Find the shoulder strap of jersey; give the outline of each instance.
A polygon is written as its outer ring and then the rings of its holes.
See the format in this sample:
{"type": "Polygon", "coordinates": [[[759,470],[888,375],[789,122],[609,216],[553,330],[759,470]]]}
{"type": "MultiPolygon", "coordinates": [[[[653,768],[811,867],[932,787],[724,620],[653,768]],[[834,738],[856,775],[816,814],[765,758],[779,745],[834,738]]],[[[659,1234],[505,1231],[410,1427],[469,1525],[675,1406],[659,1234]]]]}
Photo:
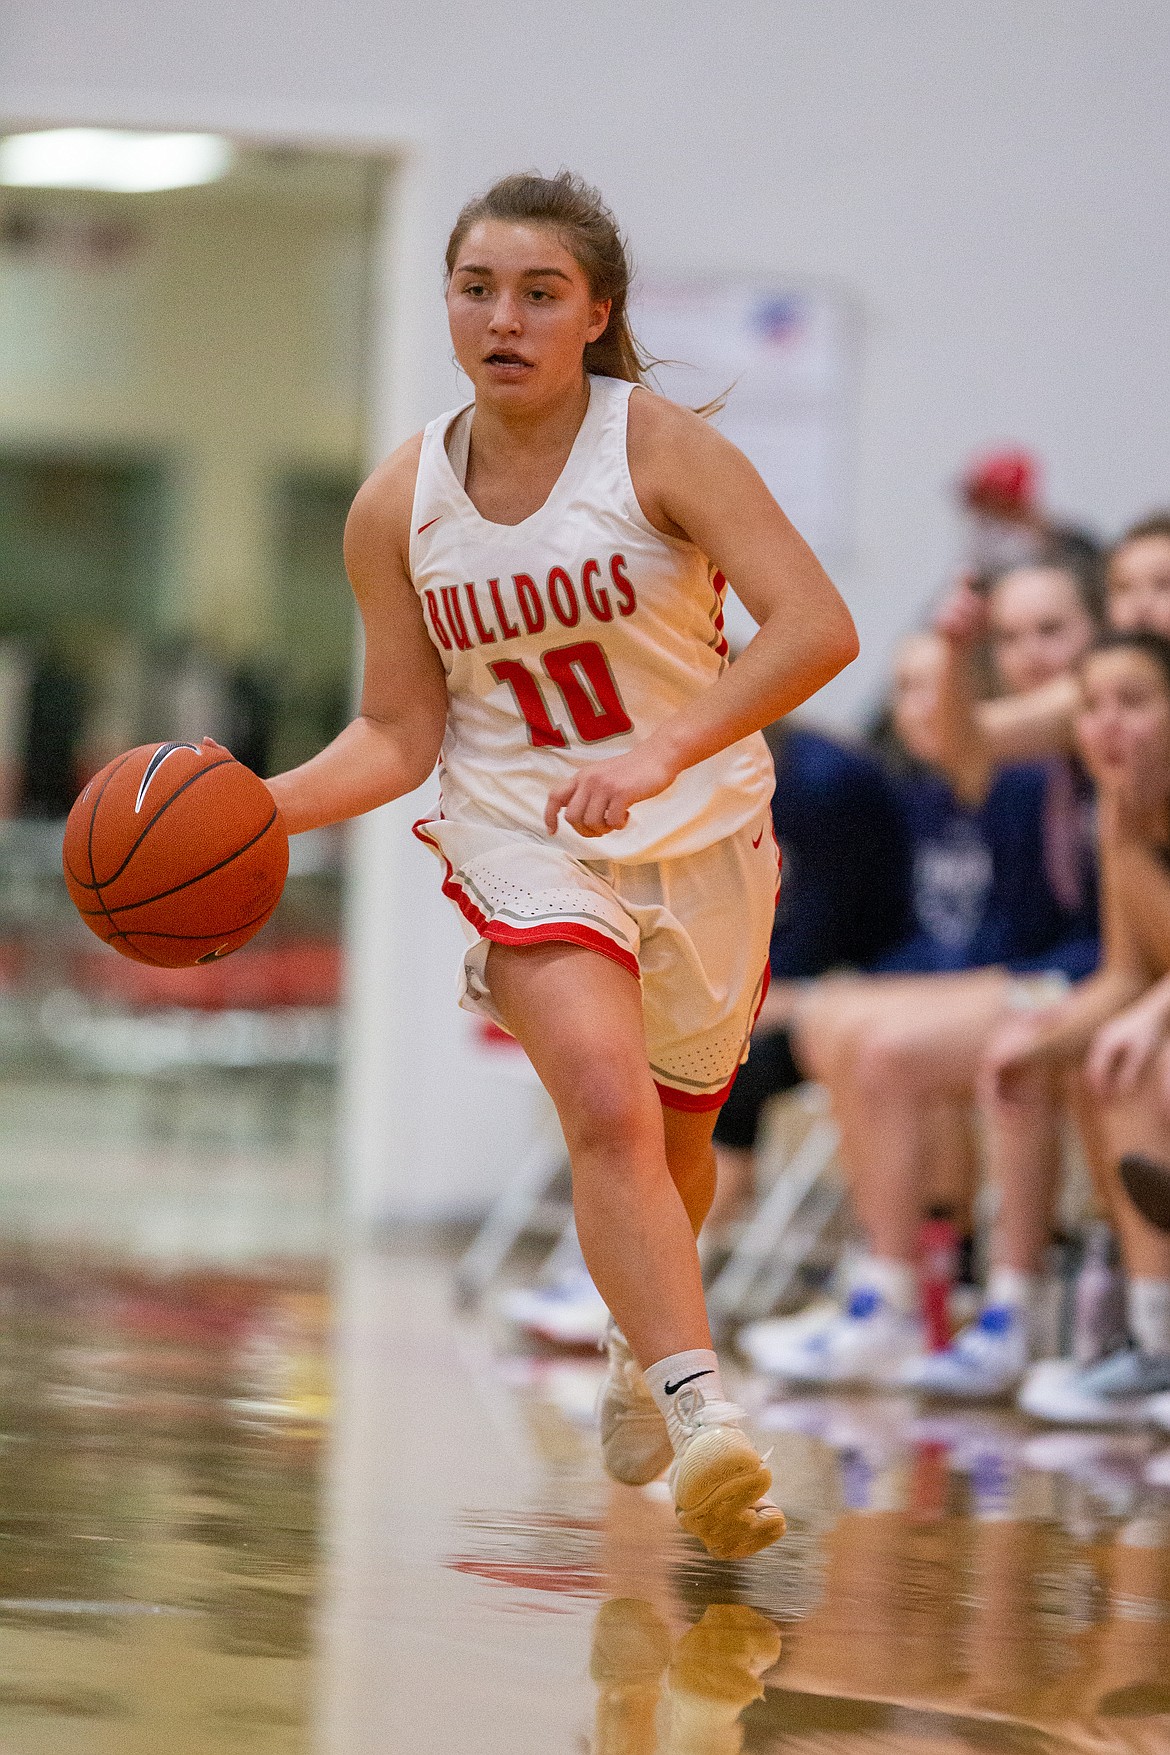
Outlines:
{"type": "Polygon", "coordinates": [[[461,491],[449,464],[445,448],[446,435],[453,420],[469,405],[465,404],[459,408],[450,410],[430,422],[424,430],[415,487],[411,521],[410,562],[412,573],[415,568],[416,545],[420,537],[439,517],[463,513],[461,491]]]}
{"type": "Polygon", "coordinates": [[[631,394],[637,386],[633,381],[598,376],[593,379],[593,395],[603,403],[593,453],[605,469],[609,492],[624,511],[640,528],[651,534],[657,534],[646,521],[634,489],[628,460],[628,418],[631,394]]]}

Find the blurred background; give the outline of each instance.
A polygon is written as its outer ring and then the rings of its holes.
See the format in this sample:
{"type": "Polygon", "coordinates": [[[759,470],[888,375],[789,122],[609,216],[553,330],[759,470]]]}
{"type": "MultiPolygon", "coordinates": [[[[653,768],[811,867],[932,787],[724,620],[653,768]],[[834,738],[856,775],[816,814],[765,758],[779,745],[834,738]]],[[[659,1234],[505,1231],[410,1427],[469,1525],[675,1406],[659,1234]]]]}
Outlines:
{"type": "Polygon", "coordinates": [[[333,1158],[342,837],[302,837],[278,923],[219,979],[155,970],[108,956],[70,917],[59,882],[60,824],[81,784],[122,749],[154,739],[217,737],[262,775],[305,759],[346,720],[353,668],[354,618],[340,551],[344,517],[363,470],[373,242],[381,169],[365,159],[280,148],[238,150],[211,137],[208,167],[158,169],[170,138],[81,132],[18,136],[0,149],[0,380],[0,767],[4,820],[0,832],[0,1045],[6,1166],[0,1201],[8,1226],[65,1226],[154,1250],[255,1249],[261,1217],[269,1248],[319,1251],[333,1158]],[[274,1207],[256,1163],[276,1157],[293,1200],[274,1207]],[[112,139],[124,158],[103,168],[99,156],[112,139]],[[152,188],[194,174],[190,186],[152,188]]]}
{"type": "MultiPolygon", "coordinates": [[[[450,1755],[516,1647],[512,1622],[464,1638],[458,1690],[438,1679],[390,1701],[368,1683],[447,1637],[454,1588],[438,1563],[573,1596],[608,1514],[595,1490],[577,1527],[561,1519],[564,1481],[582,1473],[581,1410],[594,1391],[568,1379],[569,1420],[530,1407],[500,1413],[482,1493],[539,1504],[537,1558],[520,1574],[496,1513],[449,1533],[456,1467],[410,1451],[382,1402],[388,1335],[405,1336],[408,1388],[425,1391],[447,1298],[402,1252],[420,1232],[467,1233],[526,1164],[541,1187],[559,1151],[554,1121],[522,1055],[455,1009],[460,930],[408,825],[429,807],[431,786],[341,831],[299,837],[279,913],[250,947],[217,967],[167,975],[117,958],[85,932],[59,876],[63,816],[89,775],[130,744],[212,734],[263,775],[304,759],[348,717],[358,654],[340,537],[354,490],[379,457],[463,395],[443,321],[442,248],[462,201],[510,169],[572,167],[601,188],[629,237],[638,270],[635,322],[651,348],[683,362],[660,383],[694,400],[734,382],[726,420],[840,584],[862,633],[862,657],[809,707],[805,720],[847,740],[867,733],[883,705],[893,654],[986,539],[963,498],[973,459],[1026,450],[1044,516],[1105,542],[1170,495],[1170,192],[1165,149],[1170,10],[1158,0],[741,0],[593,0],[588,7],[354,0],[44,0],[6,11],[0,89],[0,1367],[8,1424],[0,1435],[0,1724],[21,1754],[99,1747],[75,1726],[102,1721],[111,1628],[135,1661],[136,1731],[102,1749],[309,1748],[333,1755],[399,1748],[450,1755]],[[170,1699],[189,1616],[207,1616],[209,1646],[170,1699]],[[394,1566],[416,1606],[420,1631],[381,1623],[394,1566]],[[84,1646],[68,1603],[96,1616],[84,1646]]],[[[956,1436],[885,1445],[874,1475],[931,1476],[909,1520],[949,1518],[971,1454],[956,1436]]],[[[803,1453],[785,1602],[805,1604],[828,1487],[803,1453]]],[[[1100,1527],[1071,1510],[1068,1626],[1090,1629],[1088,1573],[1100,1527]]],[[[538,1625],[550,1674],[585,1674],[569,1613],[538,1625]]],[[[540,1701],[522,1662],[513,1679],[542,1748],[558,1747],[561,1693],[540,1701]]],[[[482,1335],[461,1330],[441,1360],[477,1385],[493,1367],[482,1335]]],[[[1020,1516],[1052,1519],[1055,1489],[1018,1465],[1020,1516]]],[[[692,1605],[709,1586],[678,1562],[692,1605]]]]}

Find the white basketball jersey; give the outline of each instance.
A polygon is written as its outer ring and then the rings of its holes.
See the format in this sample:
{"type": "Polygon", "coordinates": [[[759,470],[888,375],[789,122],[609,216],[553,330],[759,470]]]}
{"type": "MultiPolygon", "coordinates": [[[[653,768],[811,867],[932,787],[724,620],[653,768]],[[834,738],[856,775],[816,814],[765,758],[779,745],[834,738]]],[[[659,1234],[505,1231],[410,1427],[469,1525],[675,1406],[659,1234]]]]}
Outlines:
{"type": "MultiPolygon", "coordinates": [[[[624,753],[715,682],[728,662],[721,616],[726,583],[692,543],[661,534],[646,520],[634,492],[627,459],[628,382],[591,376],[589,407],[563,471],[543,507],[516,525],[493,524],[477,512],[445,447],[450,428],[472,405],[444,414],[425,429],[414,498],[409,566],[428,630],[445,666],[450,707],[441,758],[442,817],[521,829],[547,839],[544,812],[549,792],[586,764],[624,753]]],[[[640,863],[679,857],[712,845],[760,815],[770,800],[775,778],[767,746],[758,733],[685,771],[663,794],[633,805],[627,826],[597,839],[582,837],[561,820],[554,841],[578,858],[640,863]]]]}

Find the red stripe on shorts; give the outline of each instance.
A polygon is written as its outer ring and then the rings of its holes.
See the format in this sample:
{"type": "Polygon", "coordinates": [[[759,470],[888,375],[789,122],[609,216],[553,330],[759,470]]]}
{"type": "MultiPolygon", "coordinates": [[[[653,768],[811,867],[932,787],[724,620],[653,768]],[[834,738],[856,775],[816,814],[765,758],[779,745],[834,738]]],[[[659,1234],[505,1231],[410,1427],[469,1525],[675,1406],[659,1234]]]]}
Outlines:
{"type": "Polygon", "coordinates": [[[441,847],[427,832],[427,818],[412,825],[415,836],[438,853],[445,867],[442,891],[482,936],[490,941],[513,947],[545,942],[566,942],[592,950],[613,960],[640,981],[640,968],[636,957],[600,931],[577,922],[536,922],[532,926],[518,927],[496,922],[485,915],[465,892],[441,847]]]}
{"type": "MultiPolygon", "coordinates": [[[[738,1065],[726,1085],[716,1092],[698,1093],[684,1092],[655,1080],[655,1084],[662,1106],[686,1112],[701,1112],[721,1108],[729,1096],[740,1071],[738,1065]]],[[[749,1032],[754,1030],[770,986],[771,974],[770,964],[766,964],[761,985],[761,990],[749,1032]]]]}

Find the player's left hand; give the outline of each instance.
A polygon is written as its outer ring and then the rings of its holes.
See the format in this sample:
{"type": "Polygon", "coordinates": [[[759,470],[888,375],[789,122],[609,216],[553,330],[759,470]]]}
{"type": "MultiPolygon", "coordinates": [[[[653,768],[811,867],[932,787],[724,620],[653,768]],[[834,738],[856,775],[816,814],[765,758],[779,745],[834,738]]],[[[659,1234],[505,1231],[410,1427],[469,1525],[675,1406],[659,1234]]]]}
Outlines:
{"type": "Polygon", "coordinates": [[[624,755],[599,762],[581,770],[561,786],[551,791],[546,805],[545,820],[550,835],[555,833],[559,816],[563,812],[566,823],[585,837],[598,837],[627,826],[630,807],[640,800],[658,795],[677,778],[677,770],[648,743],[624,755]]]}

